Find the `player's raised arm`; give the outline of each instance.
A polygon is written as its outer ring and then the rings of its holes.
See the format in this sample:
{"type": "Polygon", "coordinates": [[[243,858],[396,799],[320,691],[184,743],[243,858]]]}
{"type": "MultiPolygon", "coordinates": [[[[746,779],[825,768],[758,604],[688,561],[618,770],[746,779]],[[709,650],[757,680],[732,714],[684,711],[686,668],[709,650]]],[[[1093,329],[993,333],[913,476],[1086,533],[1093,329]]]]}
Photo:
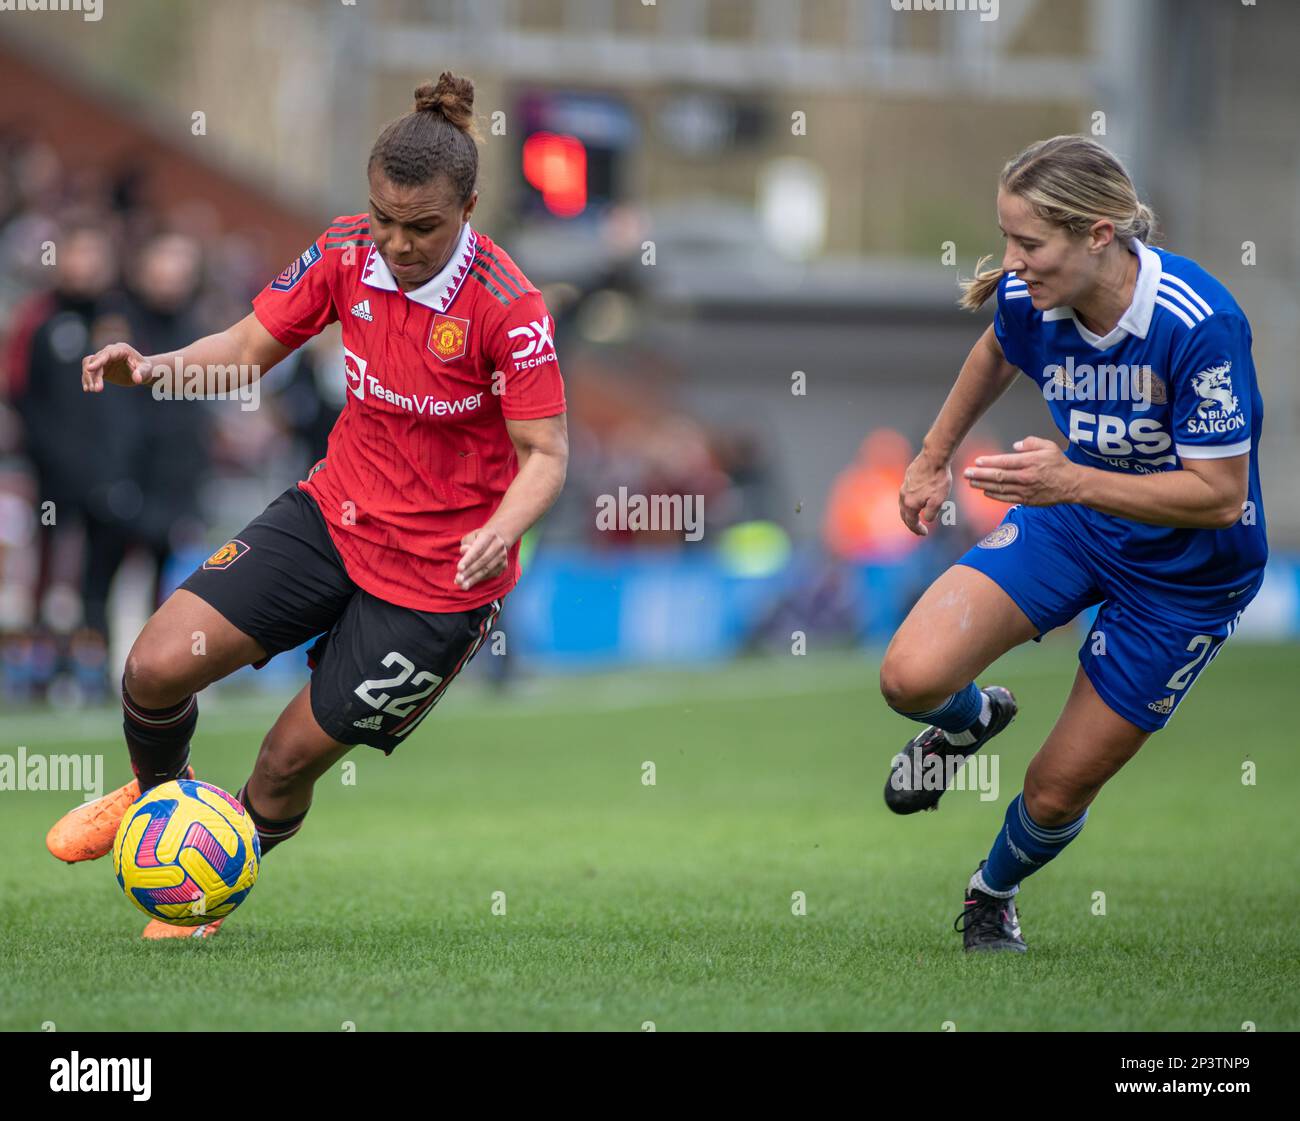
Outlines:
{"type": "Polygon", "coordinates": [[[193,366],[206,368],[235,366],[247,371],[246,380],[255,381],[290,353],[291,349],[274,338],[253,312],[225,330],[202,338],[179,351],[145,357],[127,343],[112,343],[82,360],[82,387],[86,392],[101,392],[105,383],[128,387],[152,384],[164,376],[163,371],[193,366]]]}
{"type": "Polygon", "coordinates": [[[934,523],[951,487],[950,462],[958,446],[978,420],[1005,391],[1017,375],[1017,369],[1006,358],[991,325],[971,349],[954,385],[924,440],[920,453],[909,467],[899,497],[901,518],[912,532],[923,536],[928,533],[927,523],[934,523]]]}

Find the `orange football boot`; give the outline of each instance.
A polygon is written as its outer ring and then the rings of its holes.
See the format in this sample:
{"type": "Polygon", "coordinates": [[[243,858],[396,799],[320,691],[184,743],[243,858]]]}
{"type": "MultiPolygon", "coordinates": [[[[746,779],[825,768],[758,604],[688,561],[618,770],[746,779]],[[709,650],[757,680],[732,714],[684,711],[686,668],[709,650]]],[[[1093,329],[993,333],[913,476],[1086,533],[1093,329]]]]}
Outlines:
{"type": "Polygon", "coordinates": [[[181,926],[165,923],[159,920],[151,920],[144,929],[141,937],[146,940],[154,940],[172,938],[194,938],[199,939],[211,937],[218,931],[226,916],[225,916],[197,926],[181,926]]]}
{"type": "MultiPolygon", "coordinates": [[[[76,807],[57,821],[47,834],[46,843],[49,850],[55,857],[70,864],[101,858],[109,853],[121,821],[128,807],[140,797],[138,781],[134,779],[124,786],[89,803],[76,807]]],[[[187,770],[187,778],[194,779],[194,770],[191,765],[187,770]]]]}

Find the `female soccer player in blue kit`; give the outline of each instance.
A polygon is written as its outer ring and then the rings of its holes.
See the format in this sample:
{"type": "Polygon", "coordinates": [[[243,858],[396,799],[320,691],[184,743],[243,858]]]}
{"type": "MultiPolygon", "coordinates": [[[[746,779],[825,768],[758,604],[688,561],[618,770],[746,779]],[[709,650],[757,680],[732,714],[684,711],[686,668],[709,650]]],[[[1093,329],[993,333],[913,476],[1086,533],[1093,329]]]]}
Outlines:
{"type": "Polygon", "coordinates": [[[884,799],[900,815],[935,808],[956,765],[1006,727],[1016,713],[1015,699],[1004,687],[977,688],[973,680],[1004,652],[1102,605],[1080,651],[1080,667],[1062,714],[1030,766],[990,852],[971,878],[958,921],[966,950],[1026,950],[1013,900],[1021,881],[1057,856],[1078,834],[1101,787],[1163,726],[1228,637],[1261,584],[1267,549],[1258,467],[1262,406],[1252,365],[1250,324],[1227,289],[1192,260],[1147,246],[1154,220],[1121,164],[1102,145],[1084,137],[1060,136],[1033,144],[1003,168],[996,211],[1006,243],[1001,269],[981,270],[965,286],[962,305],[974,311],[996,293],[998,314],[971,351],[900,490],[900,515],[912,531],[925,536],[951,491],[951,460],[960,442],[1021,371],[1040,387],[1068,448],[1032,435],[1016,442],[1012,454],[982,457],[966,473],[968,484],[1011,506],[1003,522],[931,585],[894,636],[881,667],[881,691],[893,710],[928,725],[895,759],[884,799]]]}

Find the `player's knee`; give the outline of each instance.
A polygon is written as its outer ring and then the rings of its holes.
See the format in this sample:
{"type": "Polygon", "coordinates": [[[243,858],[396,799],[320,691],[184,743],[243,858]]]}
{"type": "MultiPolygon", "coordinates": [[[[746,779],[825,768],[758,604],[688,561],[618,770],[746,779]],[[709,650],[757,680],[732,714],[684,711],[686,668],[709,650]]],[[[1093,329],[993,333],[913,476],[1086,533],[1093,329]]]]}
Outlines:
{"type": "Polygon", "coordinates": [[[274,796],[280,796],[292,790],[302,782],[306,769],[305,756],[285,751],[269,752],[264,750],[258,757],[256,767],[260,787],[274,796]]]}
{"type": "Polygon", "coordinates": [[[1057,786],[1032,782],[1027,779],[1022,797],[1024,806],[1032,821],[1045,828],[1052,828],[1067,824],[1078,819],[1086,806],[1082,805],[1078,795],[1057,786]]]}
{"type": "Polygon", "coordinates": [[[887,704],[896,711],[903,713],[925,712],[932,708],[936,696],[932,675],[924,672],[914,660],[887,651],[880,670],[880,691],[887,704]]]}
{"type": "Polygon", "coordinates": [[[301,784],[308,776],[313,759],[311,753],[303,745],[297,745],[281,736],[274,735],[274,730],[264,741],[256,762],[260,788],[276,796],[289,792],[301,784]]]}
{"type": "Polygon", "coordinates": [[[162,708],[181,702],[194,690],[178,660],[168,655],[166,650],[158,643],[137,640],[127,657],[124,673],[125,688],[134,702],[145,708],[162,708]]]}

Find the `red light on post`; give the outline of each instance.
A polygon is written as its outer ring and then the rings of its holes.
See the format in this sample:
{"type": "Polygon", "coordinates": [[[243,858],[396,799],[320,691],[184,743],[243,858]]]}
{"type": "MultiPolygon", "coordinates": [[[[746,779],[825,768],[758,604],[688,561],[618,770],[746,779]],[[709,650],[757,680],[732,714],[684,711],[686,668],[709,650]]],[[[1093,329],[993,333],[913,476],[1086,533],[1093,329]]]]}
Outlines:
{"type": "Polygon", "coordinates": [[[531,186],[541,193],[544,205],[557,217],[570,218],[579,214],[585,209],[587,201],[587,156],[584,144],[576,137],[542,131],[534,133],[523,142],[522,163],[524,177],[531,186]]]}

